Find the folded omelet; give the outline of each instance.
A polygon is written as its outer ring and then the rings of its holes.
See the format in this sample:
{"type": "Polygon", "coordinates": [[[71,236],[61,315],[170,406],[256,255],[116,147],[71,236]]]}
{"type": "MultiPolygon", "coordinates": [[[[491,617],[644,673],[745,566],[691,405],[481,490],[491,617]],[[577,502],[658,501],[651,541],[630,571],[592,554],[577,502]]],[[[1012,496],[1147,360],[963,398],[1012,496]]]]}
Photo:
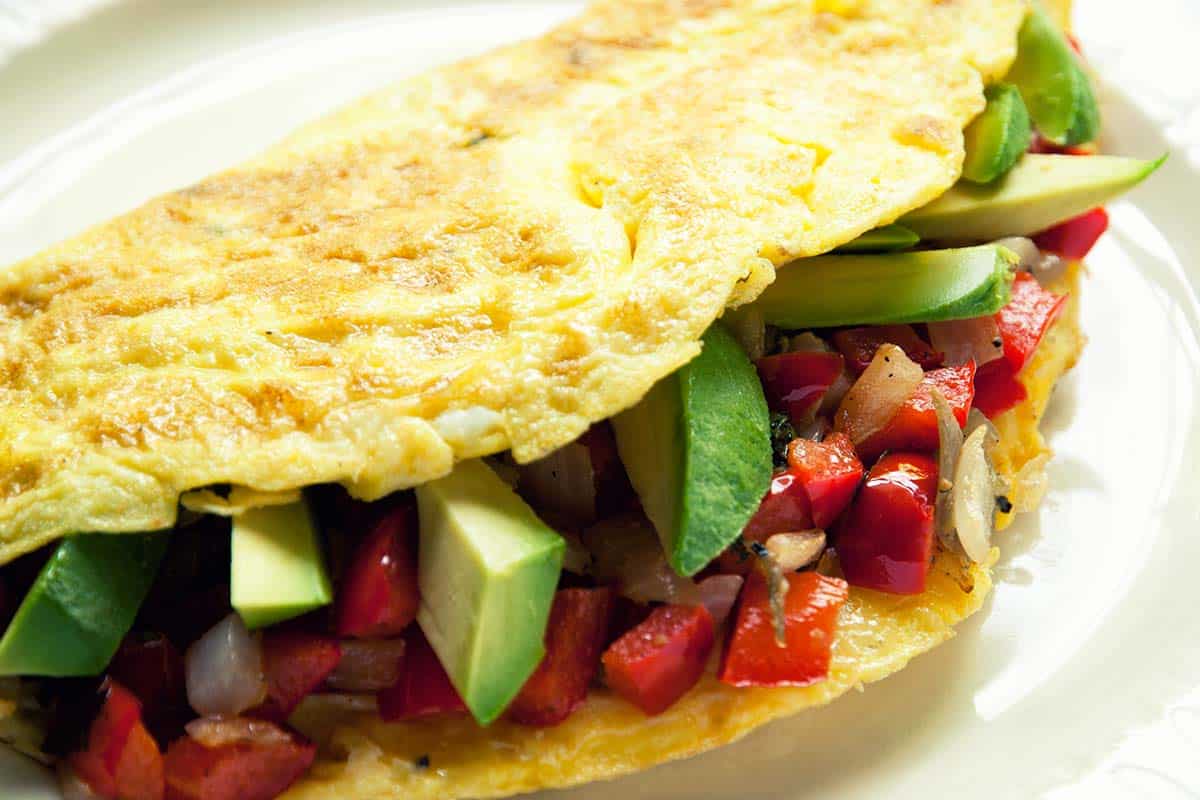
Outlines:
{"type": "MultiPolygon", "coordinates": [[[[829,250],[938,197],[958,179],[963,157],[963,128],[984,106],[983,87],[1007,72],[1027,4],[1019,0],[608,0],[543,36],[401,82],[299,131],[260,157],[79,235],[5,271],[0,282],[0,564],[74,531],[145,531],[170,526],[183,493],[213,484],[230,484],[255,494],[335,481],[368,500],[445,475],[456,461],[509,449],[520,462],[539,458],[639,400],[651,386],[699,352],[698,338],[726,308],[753,300],[784,263],[829,250]]],[[[830,679],[803,689],[734,689],[708,677],[666,713],[650,719],[601,688],[564,724],[541,731],[502,721],[483,729],[466,717],[389,724],[345,698],[313,696],[292,721],[323,748],[319,763],[286,797],[446,798],[496,796],[619,775],[726,743],[765,723],[884,677],[953,634],[953,625],[980,607],[990,586],[989,569],[942,552],[922,596],[900,597],[854,588],[842,613],[830,679]]],[[[1031,396],[999,419],[998,467],[1012,478],[1046,455],[1037,424],[1055,380],[1073,363],[1082,345],[1073,299],[1022,375],[1031,396]]]]}

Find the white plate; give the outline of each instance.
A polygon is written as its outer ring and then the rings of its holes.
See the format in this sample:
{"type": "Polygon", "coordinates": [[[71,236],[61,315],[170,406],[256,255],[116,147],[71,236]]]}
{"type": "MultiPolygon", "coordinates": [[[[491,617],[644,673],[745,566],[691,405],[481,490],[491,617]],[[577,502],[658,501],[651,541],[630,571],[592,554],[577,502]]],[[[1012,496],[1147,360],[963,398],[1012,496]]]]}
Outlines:
{"type": "MultiPolygon", "coordinates": [[[[1194,589],[1200,556],[1200,446],[1200,316],[1195,297],[1200,275],[1200,233],[1194,225],[1200,156],[1200,10],[1179,0],[1141,0],[1134,20],[1126,4],[1092,0],[1077,14],[1081,37],[1104,77],[1107,147],[1114,151],[1151,157],[1170,148],[1174,156],[1150,183],[1111,209],[1114,226],[1095,251],[1082,308],[1091,346],[1055,396],[1045,427],[1058,454],[1051,467],[1053,488],[1040,512],[1005,533],[996,593],[982,612],[962,626],[961,636],[890,679],[823,709],[760,730],[739,745],[623,780],[566,793],[573,798],[656,797],[920,798],[932,797],[1178,800],[1200,797],[1200,635],[1194,589]]],[[[0,0],[0,263],[10,262],[86,226],[253,153],[304,120],[401,75],[543,29],[574,10],[573,2],[481,3],[443,7],[431,0],[114,2],[64,25],[85,0],[0,0]]],[[[0,796],[33,800],[55,796],[45,774],[0,751],[0,796]]]]}

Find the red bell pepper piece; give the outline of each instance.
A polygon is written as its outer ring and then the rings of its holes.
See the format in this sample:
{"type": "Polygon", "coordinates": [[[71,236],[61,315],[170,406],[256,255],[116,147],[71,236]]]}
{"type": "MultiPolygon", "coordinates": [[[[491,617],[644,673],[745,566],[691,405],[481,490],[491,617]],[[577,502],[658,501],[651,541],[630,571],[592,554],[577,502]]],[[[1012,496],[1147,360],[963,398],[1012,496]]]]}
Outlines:
{"type": "Polygon", "coordinates": [[[806,686],[827,679],[839,610],[849,596],[846,581],[814,572],[790,573],[785,576],[789,585],[785,598],[785,648],[778,645],[766,579],[757,571],[750,575],[742,590],[733,630],[718,675],[722,682],[739,687],[760,686],[806,686]]]}
{"type": "Polygon", "coordinates": [[[820,442],[799,438],[791,441],[787,452],[789,471],[797,476],[808,497],[813,525],[818,528],[827,528],[849,504],[863,475],[863,466],[848,435],[836,431],[820,442]]]}
{"type": "Polygon", "coordinates": [[[417,626],[412,626],[406,637],[405,665],[402,676],[396,685],[377,694],[379,711],[383,720],[390,722],[433,714],[465,712],[467,707],[454,687],[427,639],[417,626]]]}
{"type": "Polygon", "coordinates": [[[329,637],[294,630],[269,630],[264,634],[262,642],[264,671],[267,683],[267,698],[261,705],[249,712],[250,716],[277,722],[285,721],[305,697],[317,689],[336,668],[342,657],[341,647],[337,641],[329,637]]]}
{"type": "MultiPolygon", "coordinates": [[[[786,470],[775,473],[768,491],[755,514],[742,532],[742,539],[748,542],[762,542],[775,533],[807,530],[813,528],[814,524],[808,495],[800,478],[794,471],[786,470]]],[[[718,564],[720,572],[743,574],[751,569],[753,561],[742,557],[732,550],[726,550],[719,558],[718,564]]]]}
{"type": "Polygon", "coordinates": [[[615,592],[609,588],[576,588],[560,590],[556,594],[545,636],[546,655],[508,709],[508,716],[519,723],[537,726],[551,726],[562,722],[585,701],[589,686],[598,669],[615,605],[615,592]]]}
{"type": "Polygon", "coordinates": [[[655,715],[669,708],[699,680],[714,643],[714,623],[708,611],[702,606],[664,605],[654,609],[644,622],[629,631],[611,645],[602,657],[607,683],[618,694],[648,715],[655,715]]]}
{"type": "Polygon", "coordinates": [[[812,419],[825,394],[842,373],[844,361],[842,356],[836,353],[812,352],[790,352],[759,358],[755,363],[770,408],[774,411],[786,413],[794,424],[800,425],[812,419]]]}
{"type": "Polygon", "coordinates": [[[1028,394],[1026,388],[1018,379],[1010,363],[1005,359],[997,359],[984,365],[976,374],[974,406],[986,416],[992,418],[1014,407],[1027,398],[1028,394]]]}
{"type": "Polygon", "coordinates": [[[358,547],[347,569],[337,600],[336,631],[339,636],[362,638],[389,638],[399,635],[415,618],[419,602],[415,548],[416,519],[414,506],[406,504],[391,511],[379,521],[358,547]]]}
{"type": "Polygon", "coordinates": [[[938,477],[936,462],[927,455],[914,453],[890,453],[879,460],[871,470],[836,536],[835,546],[843,572],[850,584],[898,594],[916,594],[924,591],[927,573],[932,553],[934,513],[938,477]]]}
{"type": "Polygon", "coordinates": [[[1102,208],[1097,208],[1033,236],[1033,238],[1040,249],[1056,253],[1064,258],[1072,260],[1081,260],[1087,255],[1100,237],[1107,229],[1109,221],[1106,211],[1102,208]]]}
{"type": "Polygon", "coordinates": [[[964,425],[974,398],[974,381],[976,370],[974,361],[963,365],[938,369],[926,373],[916,391],[884,427],[860,443],[857,450],[864,462],[870,462],[886,451],[899,450],[936,451],[939,441],[936,418],[930,389],[937,388],[943,394],[960,426],[964,425]]]}
{"type": "Polygon", "coordinates": [[[97,794],[109,800],[162,800],[164,793],[164,773],[163,758],[156,743],[143,724],[140,704],[134,694],[110,679],[102,685],[105,698],[99,714],[89,729],[86,749],[71,755],[67,761],[77,774],[97,794]]]}
{"type": "Polygon", "coordinates": [[[1017,274],[1012,285],[1010,301],[997,313],[995,318],[1003,344],[1005,358],[1011,366],[1014,374],[1020,372],[1066,304],[1067,296],[1054,294],[1042,288],[1033,275],[1022,272],[1017,274]]]}
{"type": "Polygon", "coordinates": [[[287,740],[237,741],[217,746],[207,746],[187,735],[170,744],[164,760],[166,779],[166,800],[271,800],[281,794],[311,767],[316,755],[316,746],[293,734],[287,740]]]}
{"type": "Polygon", "coordinates": [[[944,361],[944,354],[935,350],[919,336],[911,325],[901,324],[854,328],[835,332],[832,337],[833,344],[845,357],[847,365],[856,375],[860,375],[871,362],[879,346],[889,343],[901,347],[912,360],[927,370],[941,366],[944,361]]]}

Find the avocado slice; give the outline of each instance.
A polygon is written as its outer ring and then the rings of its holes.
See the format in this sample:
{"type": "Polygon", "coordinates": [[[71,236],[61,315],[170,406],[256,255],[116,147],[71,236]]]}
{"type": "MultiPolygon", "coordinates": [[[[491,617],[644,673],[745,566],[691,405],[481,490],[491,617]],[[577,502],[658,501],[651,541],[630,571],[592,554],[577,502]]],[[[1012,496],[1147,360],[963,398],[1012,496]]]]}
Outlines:
{"type": "Polygon", "coordinates": [[[907,249],[919,243],[920,237],[913,231],[899,224],[891,224],[868,231],[857,238],[836,248],[835,253],[856,253],[889,252],[907,249]]]}
{"type": "Polygon", "coordinates": [[[959,182],[935,201],[908,214],[900,221],[924,238],[951,241],[986,241],[1014,235],[1032,235],[1101,205],[1135,186],[1156,170],[1167,156],[1152,161],[1113,156],[1083,156],[1027,154],[1002,179],[991,185],[979,186],[959,182]]]}
{"type": "Polygon", "coordinates": [[[315,518],[305,499],[293,503],[253,508],[235,516],[232,521],[231,572],[231,602],[249,629],[261,628],[301,615],[331,602],[333,594],[325,563],[315,518]]]}
{"type": "Polygon", "coordinates": [[[659,381],[637,405],[612,419],[619,453],[646,513],[657,530],[670,564],[680,575],[693,575],[709,563],[736,539],[758,507],[769,486],[773,467],[768,409],[755,368],[733,336],[718,322],[704,334],[700,355],[668,377],[659,381]]]}
{"type": "Polygon", "coordinates": [[[32,585],[0,641],[0,675],[52,676],[57,677],[98,675],[105,669],[134,620],[141,604],[153,582],[168,542],[167,532],[139,534],[86,534],[73,536],[60,542],[32,585]]]}
{"type": "Polygon", "coordinates": [[[1043,137],[1059,145],[1068,146],[1092,141],[1099,134],[1100,122],[1099,110],[1089,79],[1063,33],[1035,1],[1019,32],[1017,57],[1005,79],[1018,88],[1036,128],[1043,137]]]}
{"type": "Polygon", "coordinates": [[[965,155],[962,178],[973,183],[990,183],[1008,172],[1028,149],[1032,133],[1029,115],[1019,92],[1013,85],[1001,83],[989,87],[985,90],[986,106],[981,115],[971,122],[965,130],[965,155]]]}
{"type": "Polygon", "coordinates": [[[875,255],[831,255],[799,260],[779,270],[777,278],[752,305],[761,312],[766,323],[788,329],[926,322],[975,317],[994,313],[1007,303],[1017,256],[1008,249],[994,244],[968,248],[920,251],[875,255]]]}
{"type": "Polygon", "coordinates": [[[562,566],[566,542],[543,522],[485,462],[475,460],[459,462],[448,476],[416,488],[420,524],[418,578],[421,600],[417,621],[455,687],[477,721],[485,726],[495,720],[515,697],[544,656],[544,634],[562,566]]]}

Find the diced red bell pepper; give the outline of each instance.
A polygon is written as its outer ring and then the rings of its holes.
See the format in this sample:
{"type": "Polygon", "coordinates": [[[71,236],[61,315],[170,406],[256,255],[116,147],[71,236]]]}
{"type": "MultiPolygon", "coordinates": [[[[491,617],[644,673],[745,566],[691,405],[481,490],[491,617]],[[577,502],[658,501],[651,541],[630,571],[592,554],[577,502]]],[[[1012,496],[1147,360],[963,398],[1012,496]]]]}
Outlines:
{"type": "Polygon", "coordinates": [[[576,588],[557,591],[551,611],[545,636],[546,655],[508,709],[508,716],[519,723],[537,726],[553,726],[566,719],[585,701],[589,686],[599,667],[615,605],[615,592],[609,588],[576,588]]]}
{"type": "Polygon", "coordinates": [[[606,421],[592,425],[578,440],[588,448],[592,464],[596,492],[595,503],[596,517],[603,518],[625,510],[638,507],[638,501],[618,452],[614,433],[610,424],[606,421]]]}
{"type": "Polygon", "coordinates": [[[849,596],[846,581],[814,572],[790,573],[785,576],[789,585],[784,601],[786,647],[779,647],[770,603],[767,582],[761,573],[756,571],[750,575],[742,590],[734,626],[717,676],[722,682],[739,687],[760,686],[806,686],[827,679],[839,610],[849,596]]]}
{"type": "Polygon", "coordinates": [[[455,689],[432,647],[418,627],[413,625],[406,636],[406,648],[405,665],[401,679],[392,688],[381,691],[377,696],[379,711],[383,720],[390,722],[433,714],[466,712],[467,707],[455,689]]]}
{"type": "Polygon", "coordinates": [[[701,676],[714,643],[714,623],[708,611],[702,606],[664,605],[654,609],[644,622],[629,631],[611,645],[602,657],[607,683],[616,693],[649,715],[655,715],[667,709],[695,685],[701,676]]]}
{"type": "Polygon", "coordinates": [[[963,365],[938,369],[926,373],[916,391],[884,427],[860,443],[857,449],[862,460],[869,463],[885,451],[898,450],[935,451],[939,443],[936,415],[930,389],[937,388],[943,394],[960,426],[964,425],[973,401],[975,392],[974,381],[976,370],[974,361],[963,365]]]}
{"type": "Polygon", "coordinates": [[[108,800],[162,800],[164,793],[164,773],[163,758],[156,743],[142,723],[140,704],[134,695],[115,681],[107,680],[102,687],[105,698],[99,714],[89,729],[86,749],[71,755],[67,761],[77,774],[95,793],[108,800]]]}
{"type": "Polygon", "coordinates": [[[341,647],[335,639],[317,634],[290,630],[267,630],[262,639],[264,671],[267,683],[267,698],[261,705],[249,712],[250,716],[277,722],[284,722],[307,695],[316,690],[337,667],[342,657],[341,647]]]}
{"type": "Polygon", "coordinates": [[[1020,382],[1007,359],[997,359],[982,366],[976,374],[974,406],[989,418],[993,418],[1017,405],[1026,399],[1028,394],[1025,386],[1020,382]]]}
{"type": "Polygon", "coordinates": [[[760,358],[755,362],[768,404],[773,411],[786,413],[794,424],[801,425],[811,420],[826,393],[842,373],[844,360],[840,354],[819,352],[789,352],[760,358]]]}
{"type": "Polygon", "coordinates": [[[409,503],[394,509],[381,519],[359,545],[348,567],[337,597],[336,631],[339,636],[362,638],[387,638],[399,635],[415,618],[419,602],[415,540],[417,527],[415,508],[409,503]]]}
{"type": "Polygon", "coordinates": [[[1106,211],[1102,208],[1097,208],[1035,235],[1033,239],[1040,249],[1058,254],[1064,258],[1072,260],[1081,260],[1087,255],[1103,233],[1107,230],[1109,220],[1106,211]]]}
{"type": "Polygon", "coordinates": [[[835,332],[832,337],[833,344],[845,357],[847,365],[856,375],[860,375],[871,362],[879,345],[890,343],[903,349],[909,358],[927,370],[941,366],[944,361],[944,354],[935,350],[919,336],[911,325],[901,324],[854,328],[835,332]]]}
{"type": "Polygon", "coordinates": [[[1028,273],[1017,273],[1012,285],[1010,301],[997,313],[995,318],[1003,344],[1005,358],[1011,366],[1014,374],[1020,372],[1066,304],[1067,296],[1055,294],[1043,289],[1035,277],[1028,273]]]}
{"type": "Polygon", "coordinates": [[[316,746],[293,734],[287,740],[241,741],[209,747],[186,735],[171,744],[164,759],[166,778],[166,800],[271,800],[281,794],[310,768],[316,756],[316,746]]]}
{"type": "Polygon", "coordinates": [[[797,476],[807,495],[810,505],[813,524],[818,528],[827,528],[849,504],[865,471],[850,438],[842,432],[834,432],[821,442],[800,438],[791,441],[787,452],[789,471],[797,476]]]}
{"type": "MultiPolygon", "coordinates": [[[[742,539],[748,542],[762,542],[775,533],[807,530],[814,527],[809,497],[798,475],[789,469],[775,473],[768,491],[755,514],[742,532],[742,539]]],[[[731,550],[727,550],[718,558],[719,572],[743,574],[751,569],[754,563],[749,559],[744,559],[731,550]]]]}
{"type": "Polygon", "coordinates": [[[934,506],[938,479],[936,461],[924,454],[899,452],[886,455],[877,462],[870,472],[836,535],[835,546],[843,572],[850,584],[898,594],[916,594],[924,591],[933,545],[934,506]]]}

